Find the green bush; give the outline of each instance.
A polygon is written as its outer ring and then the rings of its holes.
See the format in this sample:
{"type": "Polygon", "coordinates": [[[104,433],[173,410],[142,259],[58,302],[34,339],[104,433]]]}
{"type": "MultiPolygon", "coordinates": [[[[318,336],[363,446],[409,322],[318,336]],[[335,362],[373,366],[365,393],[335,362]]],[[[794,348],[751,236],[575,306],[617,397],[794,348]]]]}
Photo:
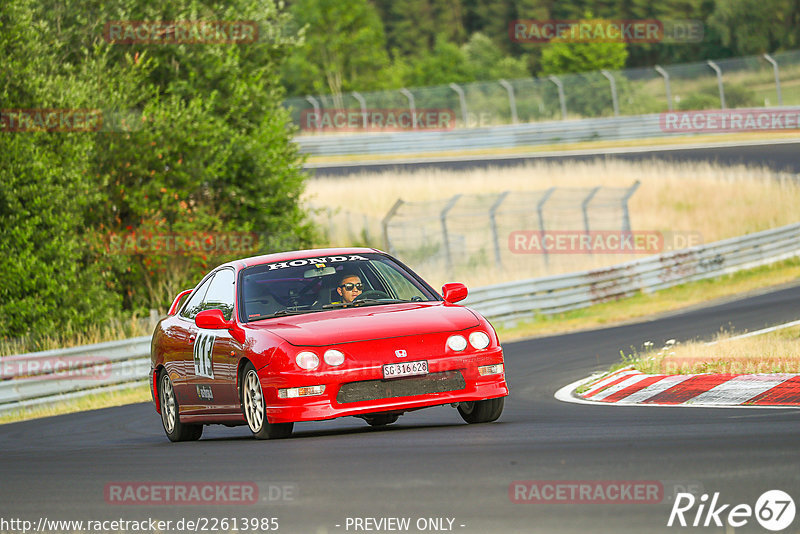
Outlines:
{"type": "Polygon", "coordinates": [[[118,110],[133,119],[125,129],[114,127],[96,132],[31,131],[2,133],[0,141],[0,308],[8,318],[0,328],[0,337],[34,334],[69,325],[74,328],[95,324],[124,310],[134,313],[167,306],[177,290],[194,285],[204,271],[238,254],[226,253],[186,256],[143,252],[122,254],[107,246],[110,235],[138,233],[256,232],[261,253],[305,246],[311,242],[312,228],[298,204],[305,177],[286,111],[279,105],[284,95],[278,78],[279,67],[298,39],[286,34],[287,18],[273,4],[255,0],[238,0],[199,9],[193,0],[180,0],[160,7],[144,0],[117,0],[108,4],[78,3],[65,10],[58,0],[18,0],[0,4],[0,53],[9,76],[0,77],[0,96],[5,108],[29,108],[118,110]],[[255,20],[264,38],[253,44],[123,45],[106,43],[101,37],[105,20],[255,20]]]}

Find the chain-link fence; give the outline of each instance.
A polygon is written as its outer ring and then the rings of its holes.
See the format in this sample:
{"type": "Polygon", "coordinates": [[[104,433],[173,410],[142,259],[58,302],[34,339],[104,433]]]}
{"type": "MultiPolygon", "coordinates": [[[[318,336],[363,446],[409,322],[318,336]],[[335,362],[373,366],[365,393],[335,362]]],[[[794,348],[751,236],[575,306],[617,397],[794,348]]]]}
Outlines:
{"type": "Polygon", "coordinates": [[[538,191],[508,191],[497,194],[455,195],[446,199],[417,202],[397,201],[382,219],[339,209],[311,208],[326,244],[337,246],[367,245],[382,248],[424,272],[456,273],[461,270],[485,267],[493,269],[514,270],[524,264],[525,269],[532,272],[564,272],[587,265],[587,251],[578,251],[574,254],[550,254],[545,246],[533,254],[521,253],[513,247],[514,236],[534,233],[556,235],[587,235],[593,232],[632,232],[627,202],[639,186],[637,182],[630,187],[554,188],[538,191]]]}
{"type": "MultiPolygon", "coordinates": [[[[291,110],[293,121],[300,126],[303,134],[332,131],[304,123],[302,119],[312,113],[320,116],[327,109],[344,109],[367,115],[368,110],[409,110],[412,115],[419,110],[452,110],[456,128],[463,128],[575,118],[588,118],[655,113],[676,110],[716,109],[800,105],[800,50],[780,53],[674,65],[662,67],[630,69],[524,79],[469,83],[362,93],[356,92],[339,95],[321,95],[289,98],[283,104],[291,110]]],[[[410,128],[422,128],[415,123],[410,128]]]]}
{"type": "Polygon", "coordinates": [[[334,246],[367,246],[382,247],[382,219],[371,216],[339,208],[325,207],[319,207],[311,204],[307,206],[310,214],[320,234],[321,241],[327,245],[334,246]]]}

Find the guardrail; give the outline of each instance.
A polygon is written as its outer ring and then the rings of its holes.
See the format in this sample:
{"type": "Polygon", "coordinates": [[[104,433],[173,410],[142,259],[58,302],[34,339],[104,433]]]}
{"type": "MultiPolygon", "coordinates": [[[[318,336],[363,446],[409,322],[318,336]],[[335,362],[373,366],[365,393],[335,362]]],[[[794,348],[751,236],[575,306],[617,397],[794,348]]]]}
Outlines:
{"type": "Polygon", "coordinates": [[[147,383],[150,366],[150,335],[118,341],[2,357],[0,361],[0,414],[6,413],[21,409],[83,396],[99,392],[105,392],[147,383]]]}
{"type": "Polygon", "coordinates": [[[660,124],[660,113],[612,118],[598,118],[554,121],[430,132],[418,131],[403,132],[298,136],[294,138],[302,153],[317,156],[352,155],[417,154],[450,151],[463,151],[492,148],[509,148],[550,144],[571,143],[586,141],[631,139],[686,135],[664,132],[660,124]]]}
{"type": "Polygon", "coordinates": [[[508,323],[535,313],[553,314],[590,306],[594,304],[630,296],[640,292],[652,292],[688,282],[710,278],[779,261],[800,255],[800,223],[779,228],[636,260],[611,267],[499,284],[473,289],[464,303],[478,311],[490,320],[508,323]]]}
{"type": "MultiPolygon", "coordinates": [[[[779,261],[800,255],[800,223],[625,263],[613,267],[499,284],[473,289],[464,303],[480,312],[493,322],[509,322],[536,314],[554,314],[632,295],[641,291],[650,292],[692,281],[710,278],[779,261]]],[[[105,392],[146,383],[150,366],[150,336],[125,340],[0,358],[3,379],[0,383],[0,414],[100,392],[105,392]]]]}

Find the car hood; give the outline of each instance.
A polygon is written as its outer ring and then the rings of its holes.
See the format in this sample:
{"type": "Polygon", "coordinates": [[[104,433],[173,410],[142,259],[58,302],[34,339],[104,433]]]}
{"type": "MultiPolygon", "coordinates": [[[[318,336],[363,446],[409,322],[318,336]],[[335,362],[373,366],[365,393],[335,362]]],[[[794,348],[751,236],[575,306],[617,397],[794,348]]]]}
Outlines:
{"type": "Polygon", "coordinates": [[[437,302],[435,303],[408,303],[381,305],[316,312],[302,315],[270,319],[249,325],[254,328],[267,330],[296,346],[322,346],[361,341],[365,341],[413,335],[418,335],[463,330],[480,325],[477,316],[467,308],[437,302]]]}

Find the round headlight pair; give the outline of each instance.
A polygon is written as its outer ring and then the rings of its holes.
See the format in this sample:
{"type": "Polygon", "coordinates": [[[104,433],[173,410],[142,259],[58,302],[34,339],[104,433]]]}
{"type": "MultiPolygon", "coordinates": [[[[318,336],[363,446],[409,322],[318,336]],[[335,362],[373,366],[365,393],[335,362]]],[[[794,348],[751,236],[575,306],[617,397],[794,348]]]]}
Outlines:
{"type": "MultiPolygon", "coordinates": [[[[296,355],[296,362],[299,367],[305,370],[312,370],[319,366],[320,361],[318,356],[314,353],[310,351],[302,351],[296,355]]],[[[342,352],[334,349],[330,349],[325,351],[323,358],[326,363],[331,366],[337,366],[342,364],[345,358],[342,352]]]]}
{"type": "Polygon", "coordinates": [[[469,341],[472,346],[476,349],[481,350],[486,348],[490,343],[490,339],[488,335],[482,331],[473,331],[469,336],[469,341]]]}
{"type": "MultiPolygon", "coordinates": [[[[469,336],[469,344],[474,348],[478,350],[485,349],[490,343],[490,339],[488,335],[481,331],[474,331],[469,336]]],[[[452,335],[447,340],[447,347],[456,352],[461,352],[467,348],[467,340],[461,335],[452,335]]]]}

